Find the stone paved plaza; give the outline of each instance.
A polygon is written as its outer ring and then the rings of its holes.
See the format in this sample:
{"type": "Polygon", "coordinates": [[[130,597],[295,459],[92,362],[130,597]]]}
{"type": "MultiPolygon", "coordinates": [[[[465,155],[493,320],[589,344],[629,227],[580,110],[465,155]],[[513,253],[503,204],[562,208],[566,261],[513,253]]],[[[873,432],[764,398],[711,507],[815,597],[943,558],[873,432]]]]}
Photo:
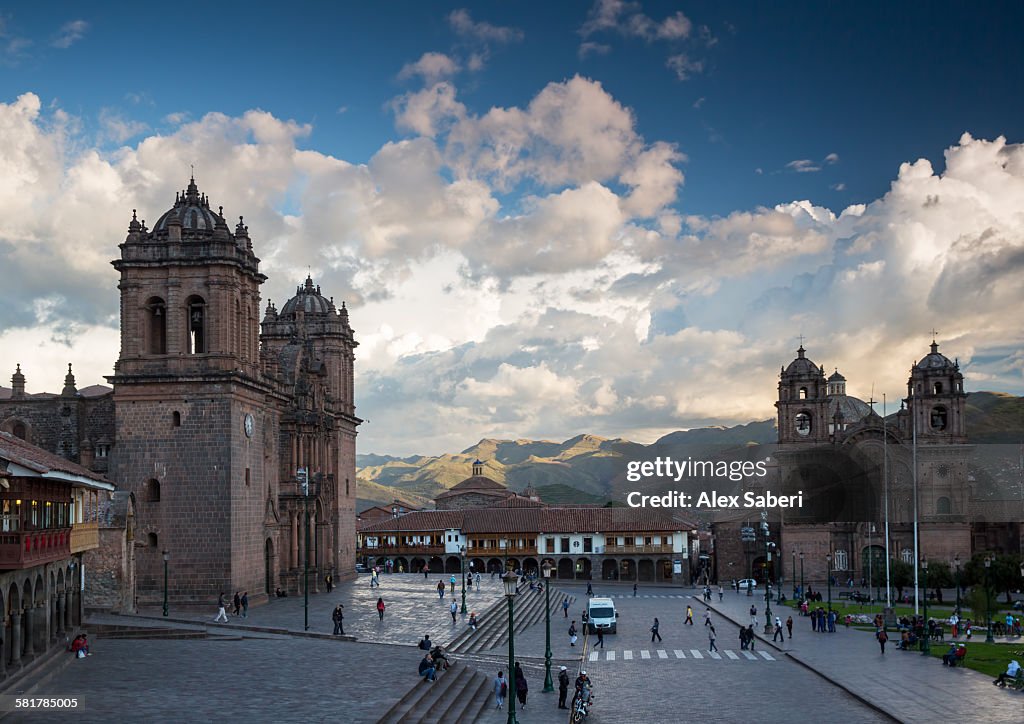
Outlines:
{"type": "MultiPolygon", "coordinates": [[[[209,722],[240,718],[251,721],[323,721],[374,722],[412,687],[425,686],[415,675],[419,654],[413,647],[427,627],[435,640],[453,632],[447,612],[448,593],[442,603],[434,590],[439,576],[384,576],[381,593],[390,604],[382,627],[372,609],[378,590],[369,591],[364,578],[333,593],[314,596],[318,632],[329,633],[329,611],[338,599],[361,613],[346,616],[346,632],[383,643],[355,642],[297,636],[286,629],[302,629],[302,598],[251,609],[248,620],[206,628],[212,634],[230,636],[231,640],[118,640],[98,638],[88,659],[73,661],[36,696],[81,696],[85,706],[74,714],[11,715],[9,721],[153,722],[158,721],[209,722]],[[268,635],[242,628],[251,625],[281,629],[268,635]]],[[[985,677],[963,670],[950,671],[919,656],[894,651],[881,662],[870,634],[846,630],[831,636],[811,634],[806,619],[797,619],[794,641],[779,649],[759,640],[754,654],[740,650],[734,619],[744,615],[751,602],[745,595],[723,602],[712,615],[718,634],[718,654],[709,654],[702,602],[692,598],[692,589],[643,587],[635,599],[629,587],[596,586],[596,595],[612,595],[620,615],[618,633],[605,636],[605,648],[586,651],[584,664],[594,681],[596,705],[590,721],[599,724],[678,722],[690,720],[792,722],[795,716],[802,721],[937,721],[935,707],[915,713],[903,703],[917,704],[916,698],[899,694],[901,686],[917,688],[963,721],[1018,721],[1024,698],[993,689],[985,677]],[[888,717],[857,698],[884,681],[878,702],[888,717]],[[651,642],[649,629],[655,615],[660,619],[662,642],[651,642]],[[686,603],[694,605],[695,626],[683,626],[686,603]],[[958,693],[956,706],[944,695],[949,681],[958,693]],[[818,673],[836,678],[859,696],[853,696],[818,673]]],[[[527,709],[517,717],[524,724],[554,724],[567,720],[556,708],[557,694],[543,694],[545,630],[543,620],[515,636],[516,659],[522,662],[531,686],[527,709]]],[[[552,611],[553,672],[563,663],[574,673],[585,651],[568,646],[567,621],[560,609],[552,611]]],[[[500,668],[507,671],[507,645],[457,658],[491,676],[500,668]]],[[[483,592],[474,593],[476,610],[499,599],[498,581],[485,581],[483,592]]],[[[586,600],[585,587],[569,584],[559,587],[578,597],[569,614],[578,621],[586,600]]],[[[480,721],[502,724],[508,712],[489,709],[480,721]]]]}

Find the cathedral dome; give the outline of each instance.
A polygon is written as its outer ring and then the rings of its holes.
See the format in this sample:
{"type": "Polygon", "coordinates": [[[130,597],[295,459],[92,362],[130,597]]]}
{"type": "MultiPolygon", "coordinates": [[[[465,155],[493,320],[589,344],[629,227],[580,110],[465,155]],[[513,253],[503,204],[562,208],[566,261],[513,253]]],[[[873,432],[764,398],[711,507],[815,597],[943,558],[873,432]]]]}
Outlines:
{"type": "Polygon", "coordinates": [[[828,378],[827,382],[845,382],[846,378],[837,370],[828,378]]]}
{"type": "Polygon", "coordinates": [[[818,366],[812,361],[805,356],[805,350],[801,344],[797,352],[798,356],[789,365],[785,370],[785,375],[817,375],[820,371],[818,366]]]}
{"type": "Polygon", "coordinates": [[[938,351],[938,344],[933,341],[931,345],[931,352],[914,365],[914,369],[925,371],[953,370],[957,368],[957,365],[947,357],[938,351]]]}
{"type": "Polygon", "coordinates": [[[829,419],[834,418],[837,412],[840,412],[845,423],[849,424],[857,422],[873,413],[872,408],[865,402],[855,397],[843,394],[841,395],[834,395],[829,397],[829,419]]]}
{"type": "Polygon", "coordinates": [[[208,198],[204,194],[200,194],[193,177],[186,190],[176,195],[176,200],[174,206],[160,217],[151,231],[158,235],[167,234],[169,224],[176,220],[182,226],[182,232],[196,234],[212,234],[218,223],[225,224],[221,216],[210,209],[208,198]]]}
{"type": "Polygon", "coordinates": [[[331,314],[336,310],[333,301],[326,298],[320,293],[319,285],[314,286],[311,276],[307,276],[304,285],[297,287],[296,295],[287,301],[282,308],[279,317],[294,316],[300,309],[306,314],[331,314]]]}

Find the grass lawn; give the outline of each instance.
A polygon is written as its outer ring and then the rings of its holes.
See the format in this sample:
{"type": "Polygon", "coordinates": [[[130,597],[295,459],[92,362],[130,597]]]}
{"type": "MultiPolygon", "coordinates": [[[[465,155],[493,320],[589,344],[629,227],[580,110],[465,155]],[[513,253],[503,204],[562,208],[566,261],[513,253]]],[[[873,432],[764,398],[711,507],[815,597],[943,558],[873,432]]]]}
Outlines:
{"type": "MultiPolygon", "coordinates": [[[[1011,659],[1024,661],[1024,643],[1008,644],[987,644],[983,642],[971,641],[967,646],[966,666],[989,676],[994,679],[1005,670],[1011,659]]],[[[948,644],[933,643],[931,650],[931,656],[937,658],[940,666],[942,655],[948,651],[948,644]]],[[[896,655],[920,655],[919,652],[902,652],[896,651],[896,655]]]]}
{"type": "MultiPolygon", "coordinates": [[[[854,615],[858,614],[873,615],[883,613],[884,604],[862,604],[844,601],[840,602],[833,599],[832,609],[838,612],[840,624],[846,614],[854,615]]],[[[955,607],[955,603],[946,603],[939,605],[929,602],[928,609],[929,618],[948,618],[952,613],[955,607]]],[[[914,615],[914,606],[898,605],[894,607],[897,617],[914,615]]],[[[1002,620],[1009,609],[1003,609],[993,612],[993,620],[1002,620]]],[[[827,609],[828,605],[827,601],[813,604],[812,608],[821,607],[827,609]]],[[[965,617],[976,619],[969,610],[964,609],[965,617]]],[[[797,605],[791,601],[787,601],[786,605],[796,609],[797,605]]],[[[1022,612],[1014,611],[1014,616],[1020,616],[1022,612]]],[[[924,610],[922,605],[921,611],[922,615],[924,610]]]]}

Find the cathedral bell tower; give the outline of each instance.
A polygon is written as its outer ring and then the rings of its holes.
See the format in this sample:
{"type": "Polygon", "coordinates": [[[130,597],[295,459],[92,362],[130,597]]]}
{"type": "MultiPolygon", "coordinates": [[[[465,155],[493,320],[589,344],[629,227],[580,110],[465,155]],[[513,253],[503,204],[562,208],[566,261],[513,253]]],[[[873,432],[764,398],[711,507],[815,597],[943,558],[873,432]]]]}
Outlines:
{"type": "Polygon", "coordinates": [[[958,364],[939,352],[939,346],[933,339],[929,354],[913,365],[908,383],[907,407],[911,415],[911,425],[916,427],[918,443],[967,443],[964,412],[967,395],[963,390],[963,377],[958,364]]]}
{"type": "Polygon", "coordinates": [[[111,477],[135,495],[139,538],[144,545],[137,557],[139,602],[152,603],[163,597],[163,550],[169,551],[180,574],[171,577],[170,599],[178,602],[209,601],[228,588],[246,589],[256,597],[266,589],[264,553],[277,545],[263,524],[264,501],[277,493],[276,453],[278,422],[272,385],[261,374],[259,352],[259,288],[264,279],[242,218],[232,233],[220,207],[215,211],[192,179],[150,231],[134,212],[114,266],[120,273],[121,351],[110,380],[114,388],[116,443],[111,452],[111,477]]]}
{"type": "Polygon", "coordinates": [[[828,389],[823,367],[819,367],[805,355],[805,350],[802,344],[797,351],[797,357],[786,367],[781,370],[778,388],[778,399],[775,405],[778,411],[778,435],[780,444],[825,443],[829,441],[828,412],[829,408],[828,389]]]}

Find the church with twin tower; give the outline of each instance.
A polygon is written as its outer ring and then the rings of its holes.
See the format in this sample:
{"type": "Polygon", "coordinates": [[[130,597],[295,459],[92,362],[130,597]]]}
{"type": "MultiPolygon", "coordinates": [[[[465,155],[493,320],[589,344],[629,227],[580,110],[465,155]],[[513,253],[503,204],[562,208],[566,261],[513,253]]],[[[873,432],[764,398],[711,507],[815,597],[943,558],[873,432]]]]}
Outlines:
{"type": "MultiPolygon", "coordinates": [[[[355,440],[360,419],[355,414],[353,374],[356,343],[344,303],[339,307],[308,278],[279,310],[268,302],[261,317],[260,287],[265,280],[243,217],[230,229],[221,207],[214,207],[192,180],[150,230],[134,213],[114,266],[120,274],[120,352],[112,377],[113,426],[107,473],[120,489],[135,493],[138,602],[157,602],[163,595],[164,551],[170,559],[169,595],[172,602],[210,603],[221,592],[248,591],[251,599],[272,594],[277,588],[299,592],[308,555],[312,586],[331,571],[338,581],[355,575],[355,440]],[[301,485],[300,468],[308,471],[308,492],[301,485]]],[[[104,431],[85,431],[94,440],[104,431]]]]}

